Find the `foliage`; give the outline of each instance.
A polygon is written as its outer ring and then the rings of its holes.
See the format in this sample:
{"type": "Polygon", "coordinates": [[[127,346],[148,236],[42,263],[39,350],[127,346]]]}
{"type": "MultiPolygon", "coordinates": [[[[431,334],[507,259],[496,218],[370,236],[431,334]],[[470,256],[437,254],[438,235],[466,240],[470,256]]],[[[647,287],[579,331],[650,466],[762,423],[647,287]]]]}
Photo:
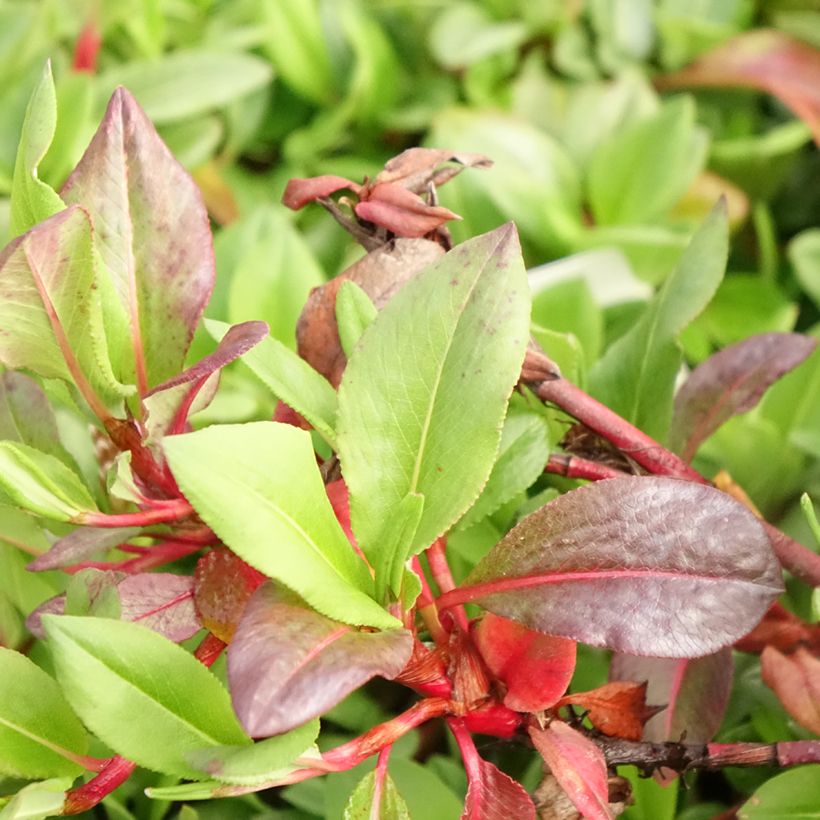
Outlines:
{"type": "Polygon", "coordinates": [[[535,817],[540,810],[594,818],[704,816],[702,779],[678,790],[676,771],[718,768],[721,804],[744,817],[801,816],[816,789],[816,768],[736,770],[725,765],[818,763],[819,566],[813,498],[820,494],[818,302],[817,155],[809,143],[820,140],[820,11],[810,3],[560,3],[491,0],[402,5],[375,1],[0,2],[0,233],[9,237],[0,264],[0,819],[101,811],[112,817],[449,818],[535,817]]]}

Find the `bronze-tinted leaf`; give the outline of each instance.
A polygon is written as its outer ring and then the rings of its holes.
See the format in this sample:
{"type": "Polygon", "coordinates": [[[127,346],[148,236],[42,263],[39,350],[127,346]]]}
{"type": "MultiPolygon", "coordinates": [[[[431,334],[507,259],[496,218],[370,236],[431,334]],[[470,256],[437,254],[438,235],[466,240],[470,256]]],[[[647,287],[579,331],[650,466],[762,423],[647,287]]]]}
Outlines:
{"type": "Polygon", "coordinates": [[[645,722],[659,711],[659,707],[649,707],[646,703],[647,683],[616,682],[606,684],[591,691],[574,693],[561,698],[557,705],[562,706],[571,704],[576,705],[587,711],[588,718],[594,727],[604,734],[637,741],[641,739],[645,722]]]}
{"type": "Polygon", "coordinates": [[[608,803],[607,769],[603,753],[592,741],[562,721],[554,720],[544,729],[532,725],[528,730],[534,745],[543,758],[551,772],[582,816],[588,820],[610,820],[613,816],[608,803]]]}
{"type": "Polygon", "coordinates": [[[761,675],[764,682],[773,689],[791,716],[802,726],[816,734],[820,734],[820,660],[801,647],[791,655],[785,655],[772,647],[766,647],[761,656],[761,675]]]}
{"type": "Polygon", "coordinates": [[[780,570],[765,532],[754,515],[733,499],[711,487],[660,477],[625,477],[594,483],[561,496],[521,521],[482,559],[463,585],[439,599],[444,606],[473,601],[494,613],[519,621],[530,628],[621,651],[670,657],[697,657],[733,643],[757,622],[782,589],[780,570]]]}
{"type": "Polygon", "coordinates": [[[492,160],[482,154],[470,153],[457,153],[447,150],[415,147],[406,150],[387,162],[373,182],[376,184],[397,182],[407,189],[416,193],[423,193],[431,183],[436,186],[440,186],[467,167],[484,168],[492,166],[492,160]]]}
{"type": "Polygon", "coordinates": [[[670,433],[670,447],[681,454],[685,460],[690,461],[701,443],[732,416],[749,411],[756,405],[768,387],[803,361],[817,345],[816,339],[797,333],[768,333],[749,337],[716,353],[696,368],[675,396],[674,409],[670,433]]]}
{"type": "Polygon", "coordinates": [[[746,32],[726,41],[678,72],[658,78],[657,83],[664,88],[693,87],[716,87],[737,86],[757,89],[775,95],[805,121],[812,131],[816,142],[820,145],[820,50],[776,30],[760,29],[746,32]]]}
{"type": "Polygon", "coordinates": [[[646,697],[651,704],[666,705],[665,709],[647,722],[643,734],[643,739],[656,742],[678,741],[684,736],[687,742],[704,743],[710,741],[720,727],[731,693],[733,677],[733,663],[731,649],[726,648],[717,653],[696,659],[650,658],[619,654],[614,655],[610,671],[610,680],[619,681],[647,682],[646,697]]]}
{"type": "Polygon", "coordinates": [[[386,229],[399,237],[420,238],[433,231],[450,220],[461,218],[447,208],[429,204],[420,196],[397,184],[391,183],[384,183],[377,185],[368,191],[368,197],[355,205],[354,210],[358,217],[386,229]]]}
{"type": "Polygon", "coordinates": [[[194,576],[194,601],[197,612],[205,627],[224,642],[230,643],[253,593],[266,580],[265,576],[226,548],[217,548],[208,552],[198,561],[194,576]]]}
{"type": "Polygon", "coordinates": [[[575,669],[576,647],[575,641],[530,630],[519,623],[488,613],[478,624],[473,633],[473,637],[484,660],[492,674],[506,686],[504,704],[515,711],[534,712],[546,709],[554,705],[566,690],[575,669]]]}
{"type": "Polygon", "coordinates": [[[734,648],[743,652],[760,653],[769,645],[782,652],[791,652],[803,645],[815,653],[820,653],[820,624],[808,624],[784,608],[779,602],[775,602],[769,609],[762,620],[751,632],[735,643],[734,648]]]}
{"type": "Polygon", "coordinates": [[[411,633],[403,629],[393,629],[380,632],[364,631],[330,619],[309,608],[298,596],[266,583],[252,597],[228,651],[228,672],[234,708],[242,724],[253,737],[262,737],[285,732],[327,711],[352,691],[377,675],[392,678],[401,672],[411,654],[413,641],[411,633]]]}
{"type": "Polygon", "coordinates": [[[307,178],[293,178],[289,180],[282,198],[283,205],[293,210],[298,210],[317,199],[329,196],[339,190],[348,189],[358,193],[361,187],[348,179],[333,175],[322,175],[317,177],[307,178]]]}

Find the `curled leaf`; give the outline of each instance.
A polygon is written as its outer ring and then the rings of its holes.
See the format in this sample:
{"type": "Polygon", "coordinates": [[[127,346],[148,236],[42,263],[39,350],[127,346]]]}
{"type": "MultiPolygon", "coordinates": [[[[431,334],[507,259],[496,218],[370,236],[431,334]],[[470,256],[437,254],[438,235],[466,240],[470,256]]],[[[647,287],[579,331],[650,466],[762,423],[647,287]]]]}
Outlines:
{"type": "Polygon", "coordinates": [[[431,183],[436,186],[440,186],[467,168],[488,168],[494,163],[485,155],[474,153],[457,153],[447,150],[415,147],[406,150],[388,161],[374,180],[375,185],[386,183],[400,183],[404,188],[417,193],[423,193],[431,183]]]}
{"type": "Polygon", "coordinates": [[[324,175],[310,178],[294,178],[288,181],[282,200],[284,206],[297,211],[309,203],[337,192],[344,189],[349,189],[358,193],[360,186],[348,179],[333,175],[324,175]]]}
{"type": "Polygon", "coordinates": [[[413,238],[420,238],[435,230],[450,220],[461,218],[448,209],[427,203],[422,197],[397,184],[383,183],[375,186],[368,192],[368,197],[355,205],[354,210],[359,218],[384,228],[397,236],[413,238]]]}

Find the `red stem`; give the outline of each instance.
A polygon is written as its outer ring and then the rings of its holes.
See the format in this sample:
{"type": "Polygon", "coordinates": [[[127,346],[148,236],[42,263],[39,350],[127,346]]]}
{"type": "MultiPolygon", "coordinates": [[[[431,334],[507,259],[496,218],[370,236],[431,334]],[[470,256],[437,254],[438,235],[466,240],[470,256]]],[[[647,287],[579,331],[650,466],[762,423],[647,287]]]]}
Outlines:
{"type": "Polygon", "coordinates": [[[558,453],[552,453],[545,467],[545,472],[564,476],[571,478],[595,481],[621,477],[629,474],[600,463],[575,456],[570,454],[558,453]]]}
{"type": "Polygon", "coordinates": [[[184,519],[195,513],[193,508],[185,499],[181,498],[165,503],[160,507],[134,513],[116,514],[109,514],[88,512],[82,513],[74,519],[72,523],[101,528],[134,527],[141,527],[159,523],[165,523],[184,519]]]}
{"type": "Polygon", "coordinates": [[[455,718],[447,718],[447,723],[457,743],[463,761],[469,785],[481,781],[481,760],[470,733],[465,727],[461,719],[455,718]]]}
{"type": "Polygon", "coordinates": [[[113,562],[107,561],[85,561],[66,567],[64,571],[72,574],[81,570],[91,568],[106,570],[114,570],[134,574],[147,571],[185,557],[202,549],[200,545],[183,542],[168,542],[151,547],[138,547],[133,549],[140,550],[141,554],[136,558],[113,562]]]}
{"type": "MultiPolygon", "coordinates": [[[[447,593],[456,587],[446,556],[446,539],[442,537],[433,542],[426,552],[428,563],[432,575],[441,593],[447,593]]],[[[469,631],[469,623],[465,612],[462,607],[457,607],[451,614],[460,630],[466,633],[469,631]]]]}
{"type": "Polygon", "coordinates": [[[111,758],[105,767],[92,779],[78,788],[69,791],[66,795],[62,811],[62,815],[74,815],[90,810],[128,779],[136,767],[134,763],[118,755],[111,758]]]}
{"type": "Polygon", "coordinates": [[[422,590],[417,600],[416,605],[424,623],[431,636],[437,645],[446,647],[449,643],[449,635],[442,625],[438,615],[438,611],[433,599],[432,593],[420,563],[418,556],[413,556],[411,565],[413,570],[420,579],[422,590]]]}
{"type": "Polygon", "coordinates": [[[375,773],[374,786],[374,792],[372,802],[371,817],[381,817],[381,804],[384,785],[388,772],[388,765],[390,754],[392,750],[392,745],[386,747],[379,752],[375,773]]]}
{"type": "Polygon", "coordinates": [[[194,653],[194,657],[202,663],[206,667],[210,668],[226,648],[227,644],[215,635],[209,632],[198,646],[194,653]]]}

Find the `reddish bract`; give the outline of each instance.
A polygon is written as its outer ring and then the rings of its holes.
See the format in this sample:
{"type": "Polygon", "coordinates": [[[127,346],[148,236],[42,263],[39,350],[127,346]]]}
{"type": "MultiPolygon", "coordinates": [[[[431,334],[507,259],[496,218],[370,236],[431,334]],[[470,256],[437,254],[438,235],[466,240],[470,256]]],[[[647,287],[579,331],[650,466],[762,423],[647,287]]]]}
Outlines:
{"type": "Polygon", "coordinates": [[[573,704],[587,710],[589,720],[596,729],[607,735],[637,741],[641,739],[645,722],[665,707],[647,707],[646,700],[647,683],[613,682],[587,692],[575,693],[561,698],[557,705],[562,706],[573,704]]]}
{"type": "Polygon", "coordinates": [[[514,710],[524,712],[536,712],[553,706],[565,692],[574,671],[576,658],[576,643],[569,639],[545,634],[528,629],[519,623],[490,613],[486,615],[474,630],[474,639],[484,660],[492,674],[506,686],[505,705],[514,710]]]}

